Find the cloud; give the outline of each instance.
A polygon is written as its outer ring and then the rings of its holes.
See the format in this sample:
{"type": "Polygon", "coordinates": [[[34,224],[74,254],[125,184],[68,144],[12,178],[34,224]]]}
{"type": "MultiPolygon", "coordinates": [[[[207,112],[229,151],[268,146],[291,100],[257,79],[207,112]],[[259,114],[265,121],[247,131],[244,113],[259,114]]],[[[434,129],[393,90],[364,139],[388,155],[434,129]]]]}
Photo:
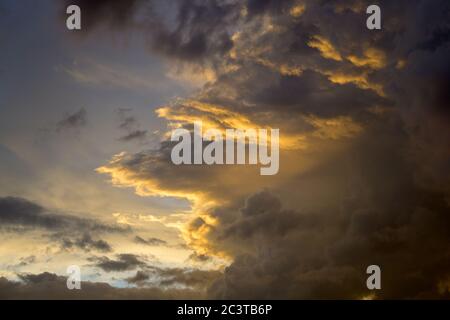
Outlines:
{"type": "Polygon", "coordinates": [[[191,270],[187,269],[174,268],[172,269],[167,269],[159,270],[159,275],[162,279],[161,281],[161,285],[166,286],[170,286],[180,284],[184,285],[191,288],[203,288],[207,287],[216,279],[222,274],[218,271],[213,270],[211,271],[207,271],[195,269],[191,270]]]}
{"type": "Polygon", "coordinates": [[[148,137],[148,131],[140,129],[141,126],[139,122],[131,113],[132,109],[121,108],[117,111],[119,119],[119,129],[125,132],[123,136],[119,138],[120,141],[127,142],[133,141],[144,142],[148,137]]]}
{"type": "Polygon", "coordinates": [[[211,260],[211,257],[205,254],[199,254],[195,252],[191,254],[188,259],[191,261],[197,262],[199,263],[203,263],[207,262],[211,260]]]}
{"type": "Polygon", "coordinates": [[[96,263],[93,265],[107,272],[132,270],[137,268],[146,266],[146,262],[142,260],[139,256],[132,254],[119,254],[116,261],[107,257],[95,257],[89,258],[89,261],[96,263]]]}
{"type": "MultiPolygon", "coordinates": [[[[156,281],[162,288],[181,286],[203,289],[196,291],[164,291],[154,288],[120,289],[97,283],[86,283],[82,293],[60,292],[65,279],[54,274],[22,275],[20,284],[2,278],[0,286],[6,297],[56,296],[60,298],[73,297],[206,297],[198,292],[209,286],[208,298],[278,299],[283,298],[360,298],[369,294],[365,284],[367,265],[378,264],[382,270],[382,289],[373,296],[382,299],[415,298],[449,298],[450,180],[448,139],[449,135],[449,4],[446,0],[378,1],[383,11],[383,32],[369,32],[365,27],[367,1],[304,1],[297,7],[298,2],[280,0],[218,1],[91,1],[74,1],[81,6],[86,25],[83,32],[95,37],[94,27],[125,33],[143,32],[149,48],[183,70],[205,73],[204,86],[187,98],[174,101],[158,109],[156,115],[167,121],[169,129],[179,126],[188,128],[194,120],[202,120],[207,126],[228,127],[272,127],[282,129],[281,168],[278,176],[262,178],[250,167],[174,166],[170,159],[171,141],[163,141],[159,149],[130,154],[119,153],[97,171],[109,175],[114,185],[133,187],[139,195],[180,197],[190,200],[192,220],[181,229],[189,248],[196,250],[189,258],[203,264],[214,257],[224,259],[228,264],[223,273],[180,268],[164,269],[149,265],[141,255],[125,254],[109,257],[91,257],[89,263],[105,272],[136,271],[135,276],[126,279],[130,284],[145,287],[156,281]]],[[[24,199],[0,198],[0,221],[3,227],[38,228],[55,232],[74,229],[78,231],[73,238],[67,237],[67,246],[90,250],[107,249],[109,244],[81,235],[80,230],[112,232],[115,228],[94,221],[56,213],[24,199]]],[[[65,70],[79,82],[117,87],[148,89],[154,85],[146,78],[123,69],[90,62],[65,70]]],[[[135,140],[144,134],[134,117],[127,114],[119,124],[124,140],[135,140]]],[[[72,128],[84,125],[82,110],[59,121],[58,128],[72,128]]],[[[147,244],[163,244],[157,239],[146,239],[136,236],[135,241],[147,244]]]]}
{"type": "Polygon", "coordinates": [[[42,229],[53,232],[60,232],[62,231],[69,232],[91,231],[96,232],[122,232],[126,231],[125,229],[101,223],[95,220],[86,218],[81,218],[76,216],[57,213],[43,207],[26,199],[14,197],[2,197],[0,200],[0,222],[3,227],[15,227],[25,229],[42,229]]]}
{"type": "Polygon", "coordinates": [[[137,131],[133,131],[126,135],[119,138],[119,140],[127,142],[134,140],[139,140],[141,141],[146,138],[147,134],[147,130],[135,130],[137,131]]]}
{"type": "Polygon", "coordinates": [[[310,47],[318,49],[323,57],[329,59],[335,60],[338,61],[342,61],[342,58],[340,54],[336,49],[330,42],[330,41],[326,39],[319,35],[315,35],[311,41],[308,44],[310,47]]]}
{"type": "Polygon", "coordinates": [[[220,56],[227,52],[232,46],[229,33],[221,27],[236,20],[239,16],[238,5],[220,1],[197,2],[173,1],[169,2],[136,0],[130,1],[115,1],[109,0],[93,3],[83,0],[78,0],[65,3],[78,5],[85,14],[83,32],[92,33],[95,27],[106,26],[117,32],[127,30],[144,30],[149,44],[153,51],[169,57],[185,61],[189,61],[207,59],[212,55],[220,56]]]}
{"type": "Polygon", "coordinates": [[[132,277],[128,278],[127,281],[132,284],[138,284],[143,282],[144,281],[148,280],[150,276],[145,272],[139,270],[139,271],[135,272],[137,273],[132,277]]]}
{"type": "Polygon", "coordinates": [[[145,239],[139,236],[135,236],[134,241],[137,243],[143,244],[151,246],[156,246],[167,245],[167,242],[163,240],[156,238],[151,238],[145,239]]]}
{"type": "Polygon", "coordinates": [[[104,240],[100,239],[98,240],[94,240],[89,233],[84,233],[82,237],[72,240],[68,238],[64,238],[60,239],[62,249],[71,249],[75,247],[83,250],[87,252],[94,250],[102,252],[109,252],[113,250],[110,244],[104,240]]]}
{"type": "Polygon", "coordinates": [[[212,256],[227,259],[229,265],[209,289],[209,297],[221,298],[360,298],[367,295],[365,268],[377,263],[383,271],[383,288],[374,298],[448,298],[450,221],[447,214],[450,200],[448,89],[449,67],[448,22],[448,4],[443,1],[380,1],[384,13],[383,32],[368,32],[364,25],[366,1],[305,1],[300,17],[291,14],[293,2],[263,0],[230,5],[195,3],[176,6],[174,28],[170,32],[161,21],[152,17],[150,22],[158,26],[149,38],[158,39],[162,46],[155,50],[171,59],[187,61],[212,70],[214,77],[188,99],[179,99],[158,109],[157,115],[168,122],[168,129],[179,126],[188,127],[195,120],[203,120],[206,126],[229,127],[270,127],[283,129],[280,174],[263,180],[248,167],[218,166],[174,166],[170,160],[171,141],[163,141],[159,150],[144,151],[134,154],[119,153],[97,172],[110,175],[113,185],[133,187],[139,195],[182,197],[191,201],[193,219],[183,230],[183,236],[197,256],[212,256]]]}
{"type": "MultiPolygon", "coordinates": [[[[369,293],[365,286],[365,267],[376,262],[383,271],[383,290],[376,293],[377,298],[391,299],[396,297],[419,298],[448,298],[450,292],[438,290],[438,286],[447,282],[449,261],[445,242],[450,235],[446,228],[450,222],[445,214],[446,206],[438,196],[432,195],[424,202],[410,202],[408,198],[401,198],[389,208],[378,198],[379,204],[368,211],[360,200],[349,201],[341,212],[316,212],[306,213],[282,210],[278,199],[264,192],[249,198],[239,217],[229,224],[218,225],[213,234],[218,237],[213,243],[220,243],[235,256],[234,262],[225,269],[224,275],[210,287],[211,297],[228,299],[321,298],[331,299],[340,298],[360,298],[369,293]],[[428,251],[431,247],[437,250],[428,251]]],[[[382,190],[378,190],[375,194],[380,198],[382,190]]]]}
{"type": "MultiPolygon", "coordinates": [[[[101,0],[94,3],[92,1],[82,0],[78,0],[70,2],[66,2],[64,9],[71,4],[78,5],[81,9],[83,13],[83,22],[86,29],[90,30],[100,24],[104,23],[111,27],[118,29],[132,22],[136,10],[139,5],[145,2],[141,0],[134,0],[130,1],[122,0],[101,0]]],[[[60,13],[65,15],[65,10],[60,13]]]]}
{"type": "Polygon", "coordinates": [[[82,108],[76,112],[72,114],[67,115],[56,124],[56,129],[58,132],[64,130],[73,129],[77,129],[86,125],[87,121],[87,114],[86,109],[82,108]]]}
{"type": "Polygon", "coordinates": [[[221,276],[221,272],[214,270],[206,270],[183,268],[160,268],[152,266],[147,271],[138,270],[134,276],[127,279],[129,283],[138,285],[139,287],[152,286],[156,284],[165,288],[179,287],[181,286],[199,291],[205,291],[211,284],[214,281],[221,276]]]}
{"type": "Polygon", "coordinates": [[[0,299],[61,299],[65,300],[76,299],[86,300],[99,299],[196,299],[200,299],[204,297],[204,293],[188,289],[163,289],[154,287],[148,288],[115,288],[106,283],[82,281],[82,290],[68,290],[66,284],[67,278],[51,273],[46,272],[39,274],[24,274],[20,275],[21,281],[12,281],[0,276],[0,299]]]}
{"type": "Polygon", "coordinates": [[[36,257],[35,255],[31,255],[29,256],[23,257],[19,259],[19,263],[16,264],[11,266],[12,268],[23,267],[34,264],[36,261],[36,257]]]}

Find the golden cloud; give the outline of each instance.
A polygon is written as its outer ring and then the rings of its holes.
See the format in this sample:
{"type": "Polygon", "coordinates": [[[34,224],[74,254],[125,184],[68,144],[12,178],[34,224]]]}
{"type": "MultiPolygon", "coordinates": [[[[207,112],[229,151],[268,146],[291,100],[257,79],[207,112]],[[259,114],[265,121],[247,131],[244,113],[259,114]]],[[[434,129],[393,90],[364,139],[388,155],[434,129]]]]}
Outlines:
{"type": "Polygon", "coordinates": [[[329,40],[319,35],[314,35],[312,40],[310,40],[307,45],[313,48],[318,49],[322,56],[327,59],[331,59],[337,61],[342,61],[342,56],[329,40]]]}

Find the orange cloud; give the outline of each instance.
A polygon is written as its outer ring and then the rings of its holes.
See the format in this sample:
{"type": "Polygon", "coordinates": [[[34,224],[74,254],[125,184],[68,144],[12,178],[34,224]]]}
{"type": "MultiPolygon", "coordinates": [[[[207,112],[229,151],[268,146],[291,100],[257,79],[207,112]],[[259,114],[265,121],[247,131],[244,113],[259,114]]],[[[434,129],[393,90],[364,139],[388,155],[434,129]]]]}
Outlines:
{"type": "Polygon", "coordinates": [[[363,57],[359,57],[355,55],[350,55],[346,57],[350,62],[356,66],[361,67],[367,67],[373,69],[380,69],[386,66],[386,54],[381,50],[374,48],[369,48],[364,51],[363,57]]]}
{"type": "Polygon", "coordinates": [[[319,35],[315,35],[312,40],[308,41],[308,46],[318,49],[322,56],[327,59],[331,59],[337,61],[342,61],[342,56],[329,40],[319,35]]]}

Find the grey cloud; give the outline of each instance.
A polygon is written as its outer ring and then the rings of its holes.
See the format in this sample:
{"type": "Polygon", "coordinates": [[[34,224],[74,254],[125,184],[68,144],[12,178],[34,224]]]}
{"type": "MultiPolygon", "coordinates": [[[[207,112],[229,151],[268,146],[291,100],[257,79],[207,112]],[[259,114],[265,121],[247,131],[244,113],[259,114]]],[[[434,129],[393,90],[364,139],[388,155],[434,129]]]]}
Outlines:
{"type": "Polygon", "coordinates": [[[76,216],[56,213],[37,204],[22,198],[12,197],[4,197],[0,199],[0,222],[2,227],[32,228],[30,229],[40,228],[48,231],[57,232],[63,231],[70,232],[90,231],[105,232],[125,232],[126,229],[121,228],[101,223],[95,220],[86,218],[81,218],[76,216]]]}
{"type": "Polygon", "coordinates": [[[237,19],[239,6],[229,2],[215,1],[209,1],[179,2],[175,31],[171,31],[167,28],[161,28],[153,39],[152,44],[153,49],[162,53],[170,57],[175,57],[184,60],[201,60],[216,55],[221,56],[232,48],[232,43],[230,39],[230,35],[227,31],[227,27],[237,19]]]}
{"type": "Polygon", "coordinates": [[[147,130],[135,130],[124,136],[120,138],[119,139],[119,140],[127,142],[129,141],[138,140],[142,141],[142,140],[146,138],[147,134],[147,130]]]}
{"type": "Polygon", "coordinates": [[[93,257],[88,260],[95,263],[94,265],[99,268],[107,272],[132,270],[137,268],[146,266],[146,262],[142,260],[139,256],[132,254],[119,254],[116,261],[107,257],[93,257]]]}
{"type": "MultiPolygon", "coordinates": [[[[211,296],[218,298],[358,298],[370,293],[365,286],[365,269],[368,265],[377,264],[383,269],[383,290],[376,293],[378,298],[449,298],[449,292],[444,289],[448,278],[449,252],[447,244],[450,239],[450,220],[447,213],[449,209],[445,193],[424,188],[414,182],[413,175],[399,148],[404,141],[399,134],[393,136],[391,131],[362,137],[352,151],[352,168],[343,174],[348,179],[356,179],[336,205],[308,211],[282,209],[279,199],[266,191],[251,196],[236,216],[234,208],[223,208],[212,215],[219,220],[210,236],[210,243],[232,254],[234,261],[225,271],[223,278],[216,281],[210,289],[211,296]]],[[[321,178],[324,187],[327,183],[326,177],[330,169],[323,168],[313,176],[321,178]]],[[[335,160],[342,164],[343,158],[330,159],[329,167],[336,171],[344,168],[334,166],[335,160]]],[[[296,181],[297,189],[309,181],[296,181]]],[[[190,226],[195,229],[203,226],[204,221],[190,226]]],[[[289,188],[284,188],[279,192],[286,193],[289,188]]],[[[281,194],[284,198],[290,194],[281,194]]],[[[296,204],[302,206],[297,199],[296,204]]]]}
{"type": "Polygon", "coordinates": [[[138,120],[134,116],[130,114],[133,109],[122,108],[118,110],[119,122],[119,129],[123,130],[126,133],[118,139],[124,142],[136,141],[141,142],[145,142],[148,132],[149,131],[140,129],[140,124],[138,120]]]}
{"type": "Polygon", "coordinates": [[[120,129],[132,130],[135,126],[137,122],[136,118],[132,116],[127,116],[121,115],[121,122],[119,126],[120,129]]]}
{"type": "Polygon", "coordinates": [[[169,1],[144,1],[140,0],[126,1],[119,1],[105,0],[92,3],[91,1],[77,0],[69,3],[79,5],[85,14],[86,24],[84,29],[91,33],[95,26],[106,25],[117,31],[126,29],[145,30],[150,47],[155,51],[167,56],[186,61],[202,60],[207,58],[211,55],[222,55],[232,47],[229,33],[222,27],[229,25],[237,19],[239,12],[236,4],[219,1],[169,1]]]}
{"type": "Polygon", "coordinates": [[[132,284],[138,284],[149,279],[149,275],[145,272],[140,270],[138,271],[137,271],[135,275],[132,277],[126,279],[127,281],[128,282],[132,284]]]}
{"type": "Polygon", "coordinates": [[[148,288],[115,288],[106,283],[82,281],[82,290],[67,290],[66,277],[56,275],[56,274],[46,272],[39,274],[23,274],[19,275],[21,281],[12,281],[0,276],[0,299],[51,299],[66,300],[79,299],[83,300],[104,299],[197,299],[204,298],[204,293],[188,289],[162,289],[154,287],[148,288]]]}
{"type": "Polygon", "coordinates": [[[172,269],[163,269],[159,271],[159,276],[163,278],[160,283],[165,286],[169,286],[177,284],[182,284],[189,287],[196,288],[203,288],[207,287],[222,274],[218,271],[207,271],[196,269],[191,270],[187,269],[174,268],[172,269]]]}
{"type": "Polygon", "coordinates": [[[170,287],[182,285],[188,287],[199,290],[205,290],[215,280],[222,274],[218,271],[213,270],[209,271],[196,269],[180,268],[163,268],[149,264],[143,257],[132,254],[120,254],[116,256],[116,261],[107,257],[93,257],[89,258],[89,262],[94,262],[95,266],[107,272],[118,272],[138,269],[135,275],[126,279],[127,282],[143,287],[151,287],[157,284],[161,287],[170,287]]]}
{"type": "Polygon", "coordinates": [[[77,129],[86,125],[87,121],[87,114],[86,109],[82,108],[76,112],[72,114],[67,115],[56,124],[56,131],[60,131],[68,129],[77,129]]]}
{"type": "Polygon", "coordinates": [[[10,266],[8,268],[14,269],[19,267],[24,267],[35,263],[36,261],[36,257],[35,255],[31,255],[29,256],[20,258],[18,263],[10,266]]]}
{"type": "Polygon", "coordinates": [[[156,282],[160,286],[167,288],[182,285],[197,290],[204,291],[217,279],[222,275],[221,272],[214,270],[206,270],[182,268],[161,268],[153,266],[150,266],[146,271],[138,270],[134,276],[127,279],[128,283],[135,284],[139,286],[153,286],[156,282]]]}
{"type": "MultiPolygon", "coordinates": [[[[109,243],[102,239],[94,240],[89,233],[83,233],[82,237],[74,239],[66,238],[65,237],[59,240],[63,249],[71,249],[75,247],[83,250],[87,252],[94,250],[102,252],[108,252],[112,251],[112,247],[109,243]]],[[[56,237],[54,237],[56,241],[56,237]]]]}
{"type": "MultiPolygon", "coordinates": [[[[280,120],[311,115],[323,119],[345,116],[362,125],[362,132],[347,141],[326,142],[325,151],[320,151],[321,144],[298,154],[314,163],[313,168],[307,168],[261,194],[248,189],[244,175],[238,174],[238,183],[228,185],[222,180],[229,168],[172,165],[169,158],[170,142],[164,142],[158,151],[146,151],[125,157],[113,164],[128,171],[138,180],[152,179],[163,189],[188,192],[199,191],[215,199],[225,197],[229,204],[209,212],[218,222],[212,226],[199,216],[189,226],[193,232],[200,228],[210,230],[206,237],[212,251],[227,252],[234,261],[210,288],[210,296],[221,298],[359,298],[370,293],[365,286],[365,268],[371,264],[379,264],[383,271],[383,290],[377,293],[377,298],[448,298],[450,221],[449,216],[449,107],[448,82],[449,76],[448,1],[380,1],[383,13],[383,31],[370,33],[365,27],[366,13],[357,11],[368,6],[368,1],[306,1],[306,10],[299,20],[286,14],[293,2],[261,0],[248,2],[248,17],[239,23],[245,50],[251,53],[263,52],[257,57],[238,56],[235,60],[223,55],[218,58],[203,48],[194,54],[200,57],[207,51],[210,61],[225,61],[237,66],[236,70],[221,72],[220,63],[214,64],[218,75],[217,81],[208,84],[192,99],[217,104],[230,111],[236,111],[263,125],[283,124],[283,130],[299,133],[316,129],[295,121],[286,123],[280,120]],[[347,57],[352,54],[361,57],[370,46],[386,53],[384,68],[376,69],[352,64],[347,57]],[[329,40],[343,58],[339,62],[328,59],[306,44],[317,34],[329,40]],[[338,84],[331,81],[327,74],[364,75],[369,83],[382,85],[385,95],[351,81],[338,84]],[[297,75],[284,75],[275,68],[283,63],[297,65],[303,71],[297,75]],[[277,32],[257,33],[265,27],[265,17],[269,17],[277,32]],[[387,112],[373,112],[374,106],[387,112]],[[397,63],[401,60],[405,61],[403,68],[397,63]]],[[[188,109],[180,103],[172,107],[182,114],[202,116],[202,111],[188,109]]],[[[258,183],[257,176],[253,185],[264,186],[271,182],[258,183]]],[[[191,32],[186,41],[194,39],[197,32],[191,32]]],[[[199,44],[204,43],[199,32],[199,44]]]]}
{"type": "Polygon", "coordinates": [[[143,244],[151,246],[156,246],[167,245],[167,242],[163,240],[156,238],[151,238],[145,239],[139,236],[135,236],[134,241],[137,243],[143,244]]]}
{"type": "MultiPolygon", "coordinates": [[[[140,5],[145,3],[145,1],[139,0],[101,0],[97,1],[81,0],[77,0],[73,1],[65,2],[64,10],[70,4],[78,5],[81,9],[83,14],[83,21],[85,28],[82,29],[91,30],[101,24],[105,24],[116,30],[133,23],[136,10],[140,5]]],[[[60,12],[65,16],[65,10],[60,12]]]]}
{"type": "Polygon", "coordinates": [[[331,83],[325,76],[321,75],[314,71],[306,71],[299,77],[281,76],[279,79],[267,87],[253,90],[253,93],[247,97],[249,102],[260,105],[262,108],[266,107],[271,108],[275,105],[279,106],[278,111],[282,111],[299,112],[305,114],[312,114],[324,117],[330,117],[342,115],[347,115],[353,112],[378,105],[387,105],[386,99],[378,97],[376,93],[358,88],[355,84],[350,84],[340,85],[331,83]],[[290,92],[297,92],[297,95],[291,95],[290,92]]]}
{"type": "Polygon", "coordinates": [[[288,0],[280,0],[282,1],[276,0],[247,0],[247,6],[250,17],[251,16],[262,14],[268,12],[274,14],[281,13],[285,9],[292,5],[292,1],[288,0]]]}
{"type": "Polygon", "coordinates": [[[189,260],[196,262],[202,263],[207,262],[211,260],[211,257],[205,254],[199,254],[195,252],[191,254],[188,259],[189,260]]]}

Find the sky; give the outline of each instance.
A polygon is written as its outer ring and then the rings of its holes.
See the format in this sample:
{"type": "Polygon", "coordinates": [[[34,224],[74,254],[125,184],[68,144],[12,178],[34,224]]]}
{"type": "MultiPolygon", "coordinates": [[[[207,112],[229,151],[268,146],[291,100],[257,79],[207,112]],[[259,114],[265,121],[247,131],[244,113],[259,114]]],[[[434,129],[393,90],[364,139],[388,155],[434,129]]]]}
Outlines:
{"type": "Polygon", "coordinates": [[[256,0],[145,0],[59,1],[3,0],[0,9],[0,299],[34,298],[59,299],[176,299],[187,298],[222,299],[446,299],[450,298],[450,154],[449,150],[450,2],[443,0],[377,1],[382,13],[382,30],[366,29],[368,1],[256,0]],[[192,129],[194,120],[222,131],[228,128],[280,128],[280,166],[277,175],[261,176],[259,167],[247,165],[175,165],[170,161],[172,128],[192,129]],[[76,3],[82,12],[82,30],[66,29],[66,6],[76,3]],[[366,267],[376,264],[382,270],[382,290],[366,288],[366,267]],[[81,268],[82,290],[66,289],[67,266],[76,265],[81,268]]]}

